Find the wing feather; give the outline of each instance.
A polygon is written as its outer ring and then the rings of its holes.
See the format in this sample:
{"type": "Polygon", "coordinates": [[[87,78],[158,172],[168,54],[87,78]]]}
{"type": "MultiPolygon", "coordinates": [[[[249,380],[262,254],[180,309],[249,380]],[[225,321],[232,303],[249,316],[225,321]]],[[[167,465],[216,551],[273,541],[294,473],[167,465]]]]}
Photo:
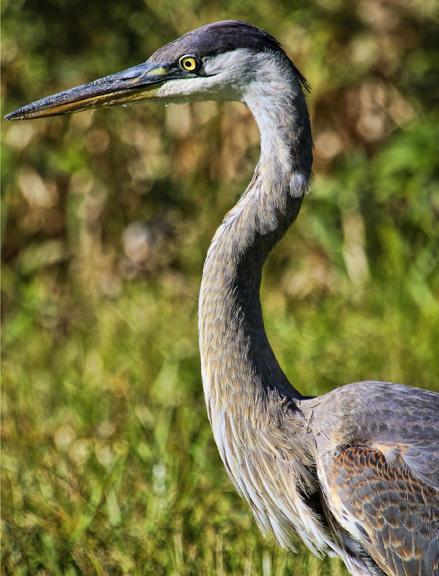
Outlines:
{"type": "Polygon", "coordinates": [[[397,576],[430,576],[439,574],[439,491],[422,480],[421,474],[414,474],[407,465],[403,456],[393,455],[390,464],[384,452],[376,448],[361,446],[350,446],[340,451],[334,459],[329,474],[329,501],[332,511],[342,525],[365,549],[386,574],[397,576]]]}

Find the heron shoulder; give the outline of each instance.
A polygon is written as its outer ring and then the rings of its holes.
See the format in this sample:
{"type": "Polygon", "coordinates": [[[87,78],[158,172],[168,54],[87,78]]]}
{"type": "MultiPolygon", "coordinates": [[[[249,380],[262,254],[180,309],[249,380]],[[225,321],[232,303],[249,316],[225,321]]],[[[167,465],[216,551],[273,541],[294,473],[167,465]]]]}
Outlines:
{"type": "Polygon", "coordinates": [[[347,385],[336,389],[329,393],[318,398],[302,402],[304,413],[308,415],[320,467],[328,469],[339,453],[347,447],[353,446],[366,447],[379,450],[390,466],[406,465],[419,479],[439,489],[439,394],[434,392],[403,385],[385,382],[367,381],[347,385]]]}

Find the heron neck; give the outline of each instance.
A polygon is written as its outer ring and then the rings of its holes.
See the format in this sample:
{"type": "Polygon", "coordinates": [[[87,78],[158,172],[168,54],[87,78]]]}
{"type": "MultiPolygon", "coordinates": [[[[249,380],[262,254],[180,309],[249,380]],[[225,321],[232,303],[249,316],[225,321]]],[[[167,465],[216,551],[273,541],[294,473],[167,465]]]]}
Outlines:
{"type": "Polygon", "coordinates": [[[300,88],[287,82],[289,91],[280,97],[273,93],[260,94],[260,89],[254,99],[249,93],[246,103],[255,117],[261,133],[261,157],[250,184],[238,203],[227,215],[213,238],[205,263],[201,288],[199,312],[199,332],[203,382],[210,418],[214,409],[247,397],[252,399],[254,394],[264,394],[274,391],[284,398],[300,398],[300,394],[292,387],[277,361],[266,336],[259,293],[263,266],[267,256],[297,216],[309,180],[312,160],[310,128],[304,98],[300,88]]]}

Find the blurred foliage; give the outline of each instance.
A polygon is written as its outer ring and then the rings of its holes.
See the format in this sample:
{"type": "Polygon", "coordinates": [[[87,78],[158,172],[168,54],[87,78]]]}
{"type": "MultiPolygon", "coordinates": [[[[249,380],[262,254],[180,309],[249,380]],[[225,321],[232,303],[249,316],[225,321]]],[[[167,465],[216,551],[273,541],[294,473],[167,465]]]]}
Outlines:
{"type": "MultiPolygon", "coordinates": [[[[258,154],[258,133],[248,111],[239,104],[206,103],[176,107],[138,106],[33,122],[3,124],[3,260],[2,545],[4,574],[274,574],[345,574],[339,562],[314,560],[301,546],[297,557],[260,538],[249,511],[232,489],[217,454],[204,410],[196,335],[197,295],[204,257],[213,232],[250,177],[258,154]]],[[[282,366],[304,394],[320,394],[344,383],[367,378],[400,381],[438,390],[439,297],[438,250],[439,175],[437,85],[433,64],[438,60],[437,6],[435,0],[313,0],[303,0],[153,1],[3,0],[2,49],[4,112],[64,88],[135,65],[164,43],[201,24],[227,17],[241,18],[267,29],[279,38],[313,87],[309,100],[315,140],[315,183],[297,222],[270,259],[266,269],[262,294],[267,328],[282,366]]]]}

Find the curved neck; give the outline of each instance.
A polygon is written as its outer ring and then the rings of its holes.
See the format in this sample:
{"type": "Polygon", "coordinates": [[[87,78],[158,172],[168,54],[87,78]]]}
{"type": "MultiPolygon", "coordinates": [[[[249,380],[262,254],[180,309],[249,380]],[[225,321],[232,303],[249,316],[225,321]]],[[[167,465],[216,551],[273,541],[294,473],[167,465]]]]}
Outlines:
{"type": "MultiPolygon", "coordinates": [[[[203,382],[210,418],[214,409],[236,402],[238,396],[241,404],[246,397],[251,402],[255,395],[275,391],[283,398],[300,398],[300,394],[292,387],[279,365],[270,346],[265,332],[259,293],[263,265],[270,251],[284,234],[298,214],[310,177],[312,158],[312,143],[308,115],[303,94],[291,64],[286,75],[284,65],[275,78],[267,80],[264,73],[264,83],[255,81],[247,90],[244,100],[256,119],[261,135],[261,157],[250,184],[238,203],[227,215],[213,238],[204,267],[199,306],[199,332],[203,382]]],[[[268,73],[274,74],[272,66],[268,73]]]]}

